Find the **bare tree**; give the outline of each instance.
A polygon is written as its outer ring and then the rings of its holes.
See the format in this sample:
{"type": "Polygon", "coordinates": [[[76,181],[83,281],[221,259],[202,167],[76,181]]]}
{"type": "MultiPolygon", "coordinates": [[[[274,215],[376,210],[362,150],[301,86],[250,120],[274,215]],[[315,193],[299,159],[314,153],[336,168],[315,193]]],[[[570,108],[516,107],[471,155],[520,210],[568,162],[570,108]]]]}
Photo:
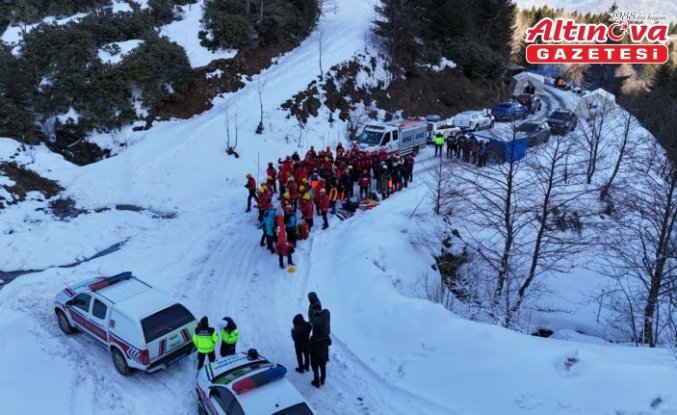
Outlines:
{"type": "Polygon", "coordinates": [[[588,164],[586,174],[586,180],[588,184],[592,184],[592,179],[597,169],[604,148],[602,144],[606,136],[607,131],[605,124],[615,107],[615,103],[610,99],[603,95],[597,94],[588,102],[587,107],[582,110],[583,121],[580,125],[583,134],[588,155],[588,164]]]}
{"type": "Polygon", "coordinates": [[[346,122],[346,131],[349,138],[352,141],[356,140],[358,135],[367,123],[370,120],[364,107],[360,106],[356,108],[349,111],[348,116],[346,122]]]}
{"type": "Polygon", "coordinates": [[[580,240],[580,214],[575,210],[569,213],[569,205],[583,195],[584,190],[580,187],[570,186],[564,171],[569,169],[567,159],[573,148],[569,140],[556,136],[553,144],[538,151],[536,157],[527,162],[529,175],[536,179],[530,195],[532,199],[530,206],[525,208],[533,214],[532,223],[535,234],[528,232],[526,237],[519,240],[524,246],[523,251],[529,256],[528,267],[525,273],[520,273],[516,280],[517,286],[516,298],[506,317],[506,325],[510,325],[511,321],[521,309],[529,291],[540,276],[546,272],[571,268],[572,260],[582,247],[584,242],[580,240]]]}
{"type": "Polygon", "coordinates": [[[322,81],[324,78],[324,74],[322,60],[324,44],[325,27],[320,24],[318,26],[318,38],[317,36],[318,42],[318,59],[320,74],[320,80],[322,81]]]}
{"type": "Polygon", "coordinates": [[[263,120],[264,111],[263,110],[263,103],[262,96],[267,80],[261,80],[262,76],[261,73],[257,78],[257,89],[260,106],[260,121],[255,132],[261,135],[264,129],[263,120]]]}
{"type": "Polygon", "coordinates": [[[467,164],[462,165],[452,172],[456,192],[460,193],[454,204],[454,216],[468,227],[469,237],[472,241],[473,256],[484,265],[475,277],[483,280],[487,297],[481,300],[489,304],[490,316],[506,326],[512,325],[531,297],[542,288],[542,278],[549,272],[570,269],[576,254],[582,245],[579,232],[583,213],[571,209],[572,202],[582,196],[585,187],[580,185],[586,173],[582,164],[568,161],[575,148],[564,138],[555,138],[555,142],[531,151],[527,158],[520,159],[524,139],[517,137],[516,126],[513,122],[512,136],[505,141],[500,150],[494,145],[492,152],[497,163],[467,171],[467,164]]]}
{"type": "Polygon", "coordinates": [[[264,10],[265,0],[255,0],[255,4],[257,11],[257,25],[261,25],[263,21],[264,10]]]}
{"type": "Polygon", "coordinates": [[[621,116],[622,120],[623,130],[616,160],[612,173],[606,183],[602,188],[601,192],[601,196],[603,200],[607,199],[610,190],[613,184],[627,155],[630,134],[635,131],[638,125],[635,119],[630,112],[624,111],[621,116]]]}
{"type": "Polygon", "coordinates": [[[677,167],[665,156],[662,162],[652,163],[650,174],[641,174],[640,166],[636,167],[638,181],[634,187],[626,190],[626,195],[623,200],[624,215],[618,219],[612,233],[609,237],[607,247],[611,255],[607,258],[614,277],[618,280],[631,277],[633,283],[627,284],[628,304],[638,303],[642,308],[636,314],[641,332],[637,334],[640,342],[655,347],[659,340],[659,314],[662,307],[666,307],[672,300],[677,268],[677,167]]]}
{"type": "Polygon", "coordinates": [[[233,155],[237,158],[239,158],[239,154],[235,151],[238,143],[238,122],[237,111],[235,112],[234,117],[234,141],[231,145],[231,136],[230,119],[229,108],[226,106],[225,117],[226,136],[227,138],[226,153],[229,155],[233,155]]]}

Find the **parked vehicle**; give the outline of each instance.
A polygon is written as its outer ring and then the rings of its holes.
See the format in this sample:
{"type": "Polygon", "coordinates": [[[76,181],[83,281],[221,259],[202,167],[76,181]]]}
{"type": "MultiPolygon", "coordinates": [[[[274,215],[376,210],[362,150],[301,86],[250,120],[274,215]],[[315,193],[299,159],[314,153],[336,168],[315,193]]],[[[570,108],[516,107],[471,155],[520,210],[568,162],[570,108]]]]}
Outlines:
{"type": "Polygon", "coordinates": [[[151,373],[165,368],[192,353],[194,349],[191,337],[197,322],[192,313],[168,295],[154,289],[148,284],[133,276],[130,271],[109,277],[96,277],[66,288],[55,297],[55,310],[59,326],[64,333],[69,334],[79,331],[89,335],[96,343],[110,351],[115,367],[119,373],[126,376],[136,369],[151,373]]]}
{"type": "Polygon", "coordinates": [[[478,131],[482,129],[489,129],[494,127],[495,120],[488,109],[480,111],[467,111],[460,113],[453,117],[452,122],[453,126],[457,127],[464,130],[478,131]]]}
{"type": "Polygon", "coordinates": [[[516,100],[522,105],[527,108],[528,112],[532,114],[542,109],[542,101],[541,97],[535,94],[525,94],[517,96],[516,100]]]}
{"type": "Polygon", "coordinates": [[[251,349],[248,353],[240,353],[220,359],[203,367],[197,374],[196,387],[198,398],[198,414],[203,415],[243,414],[262,415],[313,415],[313,412],[303,397],[286,378],[287,369],[281,365],[272,363],[251,349]]]}
{"type": "Polygon", "coordinates": [[[570,86],[565,79],[561,77],[557,77],[554,82],[554,86],[559,89],[566,90],[570,89],[570,86]]]}
{"type": "Polygon", "coordinates": [[[532,121],[528,122],[525,122],[519,125],[516,129],[517,135],[526,137],[527,141],[527,147],[532,147],[549,141],[551,134],[550,129],[546,122],[540,121],[532,121]]]}
{"type": "Polygon", "coordinates": [[[573,112],[569,110],[563,109],[557,109],[550,114],[547,120],[547,123],[551,130],[555,134],[565,134],[575,129],[577,125],[578,121],[577,115],[573,112]]]}
{"type": "Polygon", "coordinates": [[[385,148],[388,154],[399,152],[401,156],[411,153],[416,155],[421,147],[426,145],[427,125],[425,122],[417,120],[409,120],[407,121],[392,121],[384,123],[375,123],[367,125],[363,131],[357,139],[360,150],[372,153],[378,151],[382,148],[385,148]]]}
{"type": "Polygon", "coordinates": [[[427,141],[428,144],[432,143],[432,138],[440,132],[445,138],[449,135],[455,132],[461,132],[460,128],[453,126],[452,119],[447,120],[427,121],[427,126],[428,130],[427,141]]]}
{"type": "Polygon", "coordinates": [[[491,111],[492,114],[496,120],[501,121],[503,120],[508,121],[512,121],[518,119],[525,119],[528,115],[528,111],[526,107],[515,101],[505,102],[497,104],[491,111]]]}

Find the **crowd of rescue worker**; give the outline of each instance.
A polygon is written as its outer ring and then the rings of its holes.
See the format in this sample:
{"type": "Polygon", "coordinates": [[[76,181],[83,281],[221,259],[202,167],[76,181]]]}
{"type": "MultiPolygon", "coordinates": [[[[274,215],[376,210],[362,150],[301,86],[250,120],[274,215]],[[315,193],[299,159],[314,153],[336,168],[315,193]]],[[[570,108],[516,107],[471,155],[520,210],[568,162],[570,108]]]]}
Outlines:
{"type": "Polygon", "coordinates": [[[298,152],[279,160],[277,168],[269,161],[266,171],[266,180],[257,187],[256,179],[250,174],[246,175],[247,181],[245,186],[248,190],[247,212],[251,211],[252,199],[257,203],[259,227],[263,231],[259,246],[265,246],[274,254],[278,254],[280,268],[284,268],[284,258],[286,255],[289,265],[294,265],[292,256],[298,239],[306,239],[314,225],[314,218],[317,214],[322,220],[322,230],[329,227],[328,215],[336,213],[337,206],[341,208],[349,208],[367,200],[376,201],[379,193],[381,200],[406,187],[413,179],[414,157],[410,154],[403,158],[398,153],[387,155],[385,148],[373,154],[360,150],[355,142],[348,151],[339,143],[333,152],[329,145],[323,150],[316,151],[312,145],[302,159],[298,152]],[[286,237],[286,243],[277,243],[277,238],[275,218],[278,212],[274,203],[276,197],[279,202],[279,209],[283,214],[286,237]]]}
{"type": "Polygon", "coordinates": [[[435,150],[435,157],[442,157],[444,153],[444,148],[446,143],[446,159],[454,157],[465,162],[475,164],[479,167],[485,166],[490,157],[490,150],[488,141],[481,141],[472,135],[459,131],[454,131],[445,137],[441,132],[437,132],[433,137],[433,143],[435,150]]]}

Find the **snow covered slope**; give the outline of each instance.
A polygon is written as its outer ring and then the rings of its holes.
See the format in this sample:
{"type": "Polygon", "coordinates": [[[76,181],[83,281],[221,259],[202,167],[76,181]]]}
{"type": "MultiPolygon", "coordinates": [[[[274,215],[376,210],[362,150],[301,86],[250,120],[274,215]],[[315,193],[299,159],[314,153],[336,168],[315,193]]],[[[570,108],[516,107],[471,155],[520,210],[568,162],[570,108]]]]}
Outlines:
{"type": "MultiPolygon", "coordinates": [[[[3,410],[16,413],[97,414],[186,414],[195,411],[194,375],[196,363],[192,359],[150,376],[138,374],[124,379],[116,373],[108,353],[83,336],[63,336],[53,316],[53,297],[65,285],[96,275],[128,270],[186,304],[197,316],[208,315],[213,321],[229,314],[237,322],[240,332],[239,351],[252,347],[290,368],[296,363],[289,332],[292,316],[307,309],[306,292],[316,290],[325,306],[332,311],[333,337],[327,384],[320,391],[311,386],[309,377],[290,371],[289,378],[320,414],[553,414],[650,413],[651,402],[659,395],[664,402],[654,413],[677,412],[673,382],[677,372],[677,363],[664,349],[649,350],[539,339],[487,325],[465,321],[440,306],[419,298],[417,285],[434,260],[418,244],[416,223],[430,208],[426,201],[409,220],[411,213],[427,191],[416,172],[416,186],[394,196],[375,210],[342,222],[333,219],[330,228],[299,244],[296,274],[280,271],[276,259],[259,247],[255,213],[245,214],[245,173],[261,174],[266,164],[297,149],[298,126],[278,106],[317,77],[317,32],[238,92],[216,99],[214,109],[188,120],[159,122],[150,130],[131,133],[128,149],[115,157],[84,167],[74,166],[40,146],[34,156],[20,155],[21,164],[61,183],[67,195],[92,212],[61,222],[38,210],[37,200],[3,209],[0,233],[0,270],[50,268],[22,276],[0,290],[0,398],[3,410]],[[240,159],[225,156],[224,115],[238,113],[240,159]],[[54,268],[88,257],[119,241],[124,243],[119,250],[71,268],[54,268]],[[262,85],[265,134],[253,134],[259,119],[258,85],[262,85]],[[134,204],[146,210],[137,212],[115,210],[117,204],[134,204]]],[[[376,1],[345,0],[336,4],[325,1],[323,63],[327,67],[346,60],[363,47],[376,1]]],[[[303,135],[315,146],[332,144],[344,131],[340,122],[328,125],[325,117],[310,121],[303,135]]],[[[5,138],[0,141],[0,161],[10,160],[19,143],[5,138]]],[[[426,149],[418,158],[421,167],[431,155],[426,149]]]]}

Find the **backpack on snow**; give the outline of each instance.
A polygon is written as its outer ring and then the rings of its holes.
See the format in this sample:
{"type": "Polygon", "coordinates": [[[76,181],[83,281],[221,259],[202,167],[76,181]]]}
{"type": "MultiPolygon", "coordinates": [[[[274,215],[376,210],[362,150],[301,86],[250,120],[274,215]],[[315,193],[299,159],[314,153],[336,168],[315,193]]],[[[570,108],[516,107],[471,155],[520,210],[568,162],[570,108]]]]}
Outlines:
{"type": "Polygon", "coordinates": [[[309,227],[307,223],[303,223],[299,225],[299,239],[302,240],[306,240],[309,236],[309,227]]]}

